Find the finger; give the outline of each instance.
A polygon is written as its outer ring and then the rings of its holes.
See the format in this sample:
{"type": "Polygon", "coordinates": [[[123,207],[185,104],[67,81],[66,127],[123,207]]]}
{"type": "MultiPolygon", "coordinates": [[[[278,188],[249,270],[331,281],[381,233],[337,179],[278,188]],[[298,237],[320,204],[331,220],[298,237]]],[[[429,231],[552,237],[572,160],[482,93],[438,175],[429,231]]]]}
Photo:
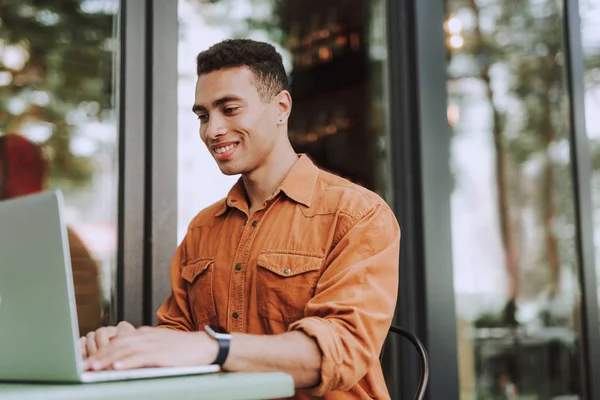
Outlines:
{"type": "Polygon", "coordinates": [[[87,351],[88,355],[92,355],[96,353],[98,350],[96,343],[96,333],[97,332],[93,331],[87,334],[86,339],[87,347],[87,351]]]}
{"type": "Polygon", "coordinates": [[[155,353],[151,352],[146,352],[144,353],[138,353],[127,356],[113,362],[112,368],[116,370],[123,370],[140,368],[155,367],[160,366],[156,359],[155,353]]]}
{"type": "Polygon", "coordinates": [[[128,322],[124,321],[121,321],[116,327],[116,335],[119,336],[128,335],[126,334],[134,333],[136,330],[134,326],[128,322]]]}
{"type": "Polygon", "coordinates": [[[88,355],[87,342],[87,337],[83,336],[84,337],[80,337],[79,342],[82,356],[85,357],[88,355]]]}
{"type": "Polygon", "coordinates": [[[104,327],[97,330],[95,335],[97,350],[101,349],[107,345],[117,334],[117,329],[114,327],[104,327]]]}
{"type": "Polygon", "coordinates": [[[140,353],[143,353],[143,344],[130,336],[126,337],[117,337],[107,345],[94,354],[89,357],[87,365],[93,370],[99,370],[110,369],[115,362],[127,357],[140,353]]]}

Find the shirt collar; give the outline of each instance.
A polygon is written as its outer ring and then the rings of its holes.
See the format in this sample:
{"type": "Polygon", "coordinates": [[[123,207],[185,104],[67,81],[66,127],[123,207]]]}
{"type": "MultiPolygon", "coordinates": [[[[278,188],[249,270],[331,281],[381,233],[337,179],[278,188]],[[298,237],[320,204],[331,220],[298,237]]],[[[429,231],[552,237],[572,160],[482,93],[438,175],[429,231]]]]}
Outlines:
{"type": "Polygon", "coordinates": [[[238,180],[230,190],[226,198],[222,202],[221,206],[220,206],[215,214],[215,217],[219,217],[223,215],[227,211],[228,207],[233,207],[237,204],[241,204],[241,203],[246,201],[245,188],[241,176],[238,180]]]}
{"type": "Polygon", "coordinates": [[[284,192],[289,198],[310,208],[312,202],[312,198],[314,193],[319,170],[306,154],[302,154],[284,179],[279,189],[284,192]]]}
{"type": "MultiPolygon", "coordinates": [[[[319,170],[310,159],[307,155],[300,154],[297,161],[282,182],[275,194],[282,190],[291,200],[309,207],[311,206],[313,196],[319,172],[319,170]]],[[[233,186],[215,214],[215,218],[221,216],[227,211],[228,207],[233,207],[246,201],[245,188],[241,177],[233,186]]]]}

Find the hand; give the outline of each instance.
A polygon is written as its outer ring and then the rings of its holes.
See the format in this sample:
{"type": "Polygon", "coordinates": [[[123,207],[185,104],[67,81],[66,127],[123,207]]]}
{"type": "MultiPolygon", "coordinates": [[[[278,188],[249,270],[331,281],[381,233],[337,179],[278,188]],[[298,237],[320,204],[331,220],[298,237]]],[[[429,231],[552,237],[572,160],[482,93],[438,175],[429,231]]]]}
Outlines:
{"type": "Polygon", "coordinates": [[[215,360],[218,352],[218,343],[203,332],[182,332],[164,328],[142,327],[132,333],[128,333],[124,336],[118,335],[106,345],[97,352],[89,356],[85,365],[85,370],[128,369],[151,367],[168,367],[208,365],[215,360]]]}
{"type": "Polygon", "coordinates": [[[102,327],[95,331],[90,332],[85,336],[81,337],[79,341],[82,353],[83,357],[95,354],[99,350],[106,346],[110,341],[119,336],[123,336],[132,333],[136,331],[135,327],[126,321],[124,321],[119,323],[115,328],[114,326],[102,327]]]}

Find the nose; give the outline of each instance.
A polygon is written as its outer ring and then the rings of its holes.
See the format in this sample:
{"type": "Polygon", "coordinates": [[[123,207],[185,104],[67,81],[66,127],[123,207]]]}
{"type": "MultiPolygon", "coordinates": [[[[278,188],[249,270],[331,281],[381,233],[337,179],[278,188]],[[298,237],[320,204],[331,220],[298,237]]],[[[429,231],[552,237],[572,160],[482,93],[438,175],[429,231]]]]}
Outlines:
{"type": "Polygon", "coordinates": [[[227,133],[227,127],[226,123],[224,119],[217,115],[211,116],[208,121],[205,125],[205,134],[208,141],[211,141],[227,133]]]}

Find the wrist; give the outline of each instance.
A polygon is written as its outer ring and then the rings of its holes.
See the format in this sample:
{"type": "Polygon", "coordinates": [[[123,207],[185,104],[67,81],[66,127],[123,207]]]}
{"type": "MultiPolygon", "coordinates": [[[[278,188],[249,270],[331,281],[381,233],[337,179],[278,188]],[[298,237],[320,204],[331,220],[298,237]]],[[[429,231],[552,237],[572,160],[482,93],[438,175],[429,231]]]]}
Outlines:
{"type": "Polygon", "coordinates": [[[213,364],[217,357],[219,352],[219,343],[205,332],[200,332],[203,338],[207,345],[205,353],[206,354],[205,359],[205,364],[213,364]]]}
{"type": "Polygon", "coordinates": [[[216,365],[223,366],[225,363],[229,354],[230,345],[232,336],[231,334],[221,333],[216,332],[215,330],[208,325],[207,324],[204,328],[206,334],[213,342],[216,347],[217,351],[211,363],[216,365]]]}

